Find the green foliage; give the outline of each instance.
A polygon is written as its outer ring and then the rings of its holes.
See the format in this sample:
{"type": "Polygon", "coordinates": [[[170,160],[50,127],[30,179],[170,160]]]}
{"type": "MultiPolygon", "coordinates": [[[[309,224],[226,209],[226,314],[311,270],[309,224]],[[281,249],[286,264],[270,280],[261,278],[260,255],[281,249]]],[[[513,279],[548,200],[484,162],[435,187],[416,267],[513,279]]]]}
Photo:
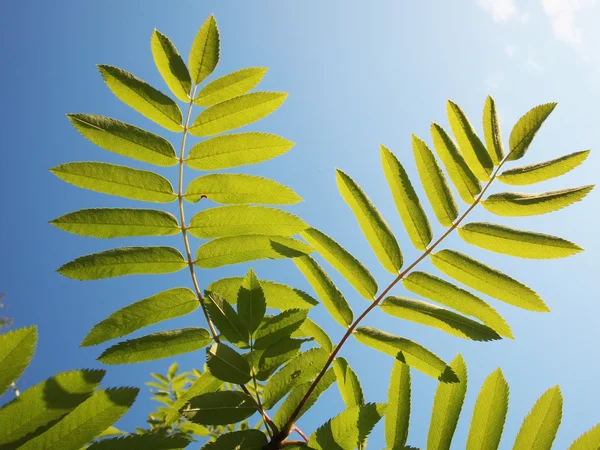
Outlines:
{"type": "Polygon", "coordinates": [[[258,85],[268,70],[267,68],[248,68],[239,70],[212,81],[202,89],[194,100],[195,104],[201,106],[212,106],[245,94],[258,85]]]}
{"type": "Polygon", "coordinates": [[[395,361],[392,371],[388,394],[388,399],[387,408],[385,416],[385,438],[387,446],[389,450],[404,450],[408,437],[410,413],[411,390],[410,367],[399,361],[395,361]]]}
{"type": "Polygon", "coordinates": [[[561,422],[562,414],[562,395],[558,386],[555,386],[544,393],[537,401],[525,419],[518,434],[513,449],[528,448],[543,450],[550,450],[561,422]]]}
{"type": "Polygon", "coordinates": [[[191,399],[183,414],[193,422],[205,425],[221,425],[232,424],[243,420],[253,415],[257,410],[255,402],[250,396],[242,392],[234,391],[219,391],[217,392],[203,394],[191,399]]]}
{"type": "Polygon", "coordinates": [[[509,140],[510,152],[506,159],[510,161],[519,159],[523,157],[541,126],[557,105],[556,103],[548,103],[535,107],[522,116],[513,128],[511,132],[509,140]]]}
{"type": "Polygon", "coordinates": [[[539,163],[507,170],[503,172],[498,176],[498,180],[503,183],[513,185],[528,185],[544,181],[566,174],[581,164],[587,157],[591,151],[587,150],[574,153],[555,159],[539,163]]]}
{"type": "Polygon", "coordinates": [[[0,335],[0,365],[3,369],[0,373],[0,394],[4,393],[15,380],[20,377],[31,361],[34,354],[37,341],[37,331],[36,327],[22,328],[0,335]]]}

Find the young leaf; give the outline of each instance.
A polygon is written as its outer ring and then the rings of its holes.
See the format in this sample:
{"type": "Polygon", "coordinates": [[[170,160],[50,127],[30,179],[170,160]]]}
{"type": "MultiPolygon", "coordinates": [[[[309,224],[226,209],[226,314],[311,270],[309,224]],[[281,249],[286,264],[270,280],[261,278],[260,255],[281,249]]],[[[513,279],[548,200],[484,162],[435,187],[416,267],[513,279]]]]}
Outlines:
{"type": "Polygon", "coordinates": [[[201,238],[208,238],[257,234],[264,234],[290,236],[298,233],[309,227],[302,219],[283,210],[258,206],[236,205],[205,209],[192,217],[188,229],[191,235],[201,238]]]}
{"type": "Polygon", "coordinates": [[[298,353],[304,340],[286,338],[282,338],[263,351],[258,362],[258,373],[256,374],[256,378],[261,381],[265,381],[282,365],[286,363],[296,356],[298,353]]]}
{"type": "Polygon", "coordinates": [[[496,450],[499,445],[502,434],[507,412],[508,404],[509,388],[501,370],[497,369],[491,375],[487,377],[478,395],[474,408],[469,432],[466,445],[466,450],[496,450]]]}
{"type": "MultiPolygon", "coordinates": [[[[392,370],[388,394],[388,400],[385,418],[385,437],[388,450],[404,450],[405,448],[409,430],[411,402],[411,386],[410,367],[396,359],[392,370]]],[[[441,386],[446,383],[440,383],[441,386]]]]}
{"type": "Polygon", "coordinates": [[[216,170],[241,166],[249,164],[253,164],[271,159],[284,154],[292,148],[295,143],[278,136],[260,132],[247,132],[243,133],[228,134],[211,138],[200,142],[192,147],[185,162],[188,167],[199,170],[216,170]]]}
{"type": "Polygon", "coordinates": [[[266,300],[260,282],[251,267],[243,280],[238,295],[237,308],[239,316],[245,323],[248,330],[251,336],[258,329],[265,314],[266,308],[266,300]]]}
{"type": "Polygon", "coordinates": [[[318,253],[347,279],[350,284],[364,297],[369,300],[373,300],[378,288],[375,279],[365,267],[360,262],[333,239],[318,230],[314,228],[309,228],[300,234],[318,253]]]}
{"type": "Polygon", "coordinates": [[[262,324],[255,334],[255,348],[260,349],[265,349],[277,342],[288,337],[302,325],[307,315],[307,310],[290,309],[268,319],[262,324]]]}
{"type": "Polygon", "coordinates": [[[191,50],[189,55],[188,64],[193,84],[198,85],[213,72],[218,63],[219,58],[220,44],[219,32],[217,26],[214,16],[212,14],[204,23],[197,34],[193,42],[191,50]]]}
{"type": "Polygon", "coordinates": [[[447,114],[451,129],[457,141],[461,152],[468,165],[479,180],[488,180],[494,165],[485,147],[473,128],[467,117],[460,107],[448,99],[447,106],[447,114]]]}
{"type": "Polygon", "coordinates": [[[257,92],[239,96],[210,107],[202,112],[194,121],[189,130],[190,134],[197,136],[209,136],[218,134],[245,126],[261,119],[269,115],[278,109],[283,103],[287,97],[287,93],[273,92],[257,92]]]}
{"type": "Polygon", "coordinates": [[[361,188],[345,173],[338,169],[336,171],[336,180],[338,188],[342,196],[353,212],[363,232],[375,254],[385,269],[392,273],[397,273],[403,265],[403,257],[397,242],[392,232],[387,224],[361,188]]]}
{"type": "Polygon", "coordinates": [[[29,364],[34,354],[37,341],[37,327],[31,326],[10,331],[0,335],[0,395],[6,391],[10,385],[20,377],[29,364]]]}
{"type": "Polygon", "coordinates": [[[134,303],[123,308],[110,315],[110,316],[94,326],[81,343],[82,347],[100,344],[109,340],[125,336],[144,327],[170,319],[188,314],[198,308],[199,302],[194,292],[186,288],[174,288],[157,294],[134,303]]]}
{"type": "Polygon", "coordinates": [[[192,399],[201,395],[214,392],[221,388],[223,382],[213,376],[210,372],[206,371],[200,375],[196,381],[185,391],[177,399],[173,405],[166,414],[164,421],[165,425],[169,425],[173,423],[181,417],[181,413],[180,410],[192,399]]]}
{"type": "Polygon", "coordinates": [[[57,272],[66,277],[79,280],[93,280],[140,274],[160,274],[176,272],[184,268],[188,265],[179,251],[171,247],[155,247],[126,247],[113,249],[80,257],[60,267],[57,272]]]}
{"type": "Polygon", "coordinates": [[[543,214],[559,210],[581,200],[592,190],[594,186],[591,185],[582,187],[548,192],[540,194],[504,193],[500,193],[491,195],[481,203],[484,208],[493,213],[502,216],[526,216],[543,214]]]}
{"type": "Polygon", "coordinates": [[[353,321],[353,313],[351,308],[343,295],[328,276],[315,260],[307,255],[301,257],[293,258],[292,260],[296,266],[304,275],[320,299],[330,315],[341,325],[348,328],[353,321]]]}
{"type": "Polygon", "coordinates": [[[152,35],[151,42],[151,49],[156,66],[166,83],[177,98],[186,103],[190,100],[189,95],[191,91],[191,78],[187,68],[179,53],[170,39],[155,29],[152,35]]]}
{"type": "Polygon", "coordinates": [[[268,442],[267,438],[263,432],[255,429],[248,429],[224,434],[220,435],[215,441],[208,443],[201,448],[201,450],[225,450],[229,449],[242,450],[260,450],[264,448],[268,442]]]}
{"type": "MultiPolygon", "coordinates": [[[[403,281],[404,287],[410,291],[429,299],[450,307],[462,313],[476,318],[480,320],[486,325],[504,337],[513,338],[510,328],[502,317],[490,306],[482,300],[469,292],[435,276],[422,272],[412,272],[403,281]]],[[[494,333],[490,336],[488,329],[486,334],[492,339],[494,333]]],[[[485,328],[479,331],[484,332],[485,328]]]]}
{"type": "Polygon", "coordinates": [[[207,300],[205,304],[211,319],[227,341],[238,347],[247,347],[249,342],[249,332],[247,327],[243,320],[238,315],[230,304],[220,295],[215,292],[213,292],[206,296],[207,300]]]}
{"type": "Polygon", "coordinates": [[[181,111],[175,102],[170,98],[130,73],[116,67],[105,65],[99,65],[98,67],[106,84],[116,97],[135,110],[144,116],[171,131],[175,132],[179,132],[183,131],[181,111]]]}
{"type": "Polygon", "coordinates": [[[451,250],[443,250],[436,253],[430,254],[431,261],[436,268],[454,279],[478,291],[518,307],[533,311],[546,312],[550,310],[536,293],[528,287],[507,275],[461,253],[451,250]]]}
{"type": "Polygon", "coordinates": [[[178,234],[181,230],[177,220],[172,214],[162,211],[147,209],[119,208],[97,208],[93,209],[85,209],[69,213],[51,221],[50,223],[60,229],[79,235],[100,238],[111,238],[137,236],[162,236],[178,234]]]}
{"type": "Polygon", "coordinates": [[[472,204],[474,199],[481,191],[481,183],[473,173],[467,164],[458,148],[452,139],[443,128],[436,124],[431,124],[431,134],[434,146],[437,153],[445,166],[449,176],[463,201],[468,204],[472,204]]]}
{"type": "Polygon", "coordinates": [[[253,203],[272,204],[294,204],[303,200],[291,189],[270,179],[244,174],[210,174],[195,179],[188,186],[185,197],[189,201],[194,203],[205,197],[214,202],[224,204],[249,204],[253,203]]]}
{"type": "Polygon", "coordinates": [[[412,138],[412,147],[420,178],[427,196],[438,220],[444,226],[449,227],[458,216],[458,207],[450,190],[442,171],[433,154],[424,141],[413,135],[412,138]]]}
{"type": "Polygon", "coordinates": [[[571,445],[567,450],[593,450],[600,447],[600,424],[598,424],[577,438],[571,445]]]}
{"type": "Polygon", "coordinates": [[[446,383],[440,383],[436,391],[428,435],[427,440],[427,450],[449,450],[451,445],[464,401],[467,388],[467,369],[464,361],[460,353],[450,364],[450,366],[460,381],[452,384],[446,383]]]}
{"type": "Polygon", "coordinates": [[[311,253],[313,249],[301,242],[291,238],[287,237],[263,235],[250,235],[248,236],[239,236],[218,238],[203,245],[198,249],[195,263],[198,267],[205,268],[213,268],[261,259],[270,259],[293,258],[311,253]]]}
{"type": "Polygon", "coordinates": [[[364,397],[360,382],[355,372],[350,367],[347,361],[344,358],[340,357],[334,360],[333,364],[333,368],[338,387],[346,408],[362,405],[364,404],[364,397]]]}
{"type": "Polygon", "coordinates": [[[97,162],[73,162],[59,165],[49,170],[55,175],[62,180],[79,187],[106,194],[144,201],[168,203],[176,199],[171,183],[165,178],[152,172],[112,164],[97,162]]]}
{"type": "Polygon", "coordinates": [[[567,257],[582,251],[583,249],[570,241],[557,237],[540,233],[524,231],[489,223],[471,223],[457,229],[459,236],[468,243],[494,252],[523,258],[538,259],[550,259],[567,257]]]}
{"type": "Polygon", "coordinates": [[[494,165],[498,165],[504,158],[504,152],[498,115],[496,109],[495,102],[491,96],[488,96],[484,105],[483,120],[484,137],[489,153],[494,165]]]}
{"type": "Polygon", "coordinates": [[[86,449],[91,450],[144,450],[148,449],[159,450],[182,450],[190,444],[190,437],[183,433],[174,433],[170,435],[157,432],[152,433],[112,438],[94,442],[86,449]]]}
{"type": "Polygon", "coordinates": [[[425,348],[414,342],[370,327],[358,327],[355,331],[354,336],[358,341],[375,349],[392,356],[399,360],[420,371],[441,381],[453,383],[458,381],[457,377],[447,364],[434,354],[425,348]]]}
{"type": "Polygon", "coordinates": [[[248,395],[239,391],[219,391],[200,395],[192,399],[184,413],[192,422],[205,425],[225,425],[239,422],[253,415],[257,410],[255,401],[248,395]]]}
{"type": "Polygon", "coordinates": [[[30,388],[20,394],[18,398],[10,402],[0,409],[0,445],[9,448],[16,448],[47,430],[59,420],[91,396],[103,378],[105,371],[101,370],[76,370],[57,374],[41,383],[30,388]]]}
{"type": "Polygon", "coordinates": [[[536,402],[524,421],[520,429],[513,447],[514,450],[529,448],[539,450],[550,450],[561,422],[563,401],[559,386],[555,386],[544,393],[536,402]]]}
{"type": "Polygon", "coordinates": [[[559,158],[544,162],[515,168],[505,171],[497,177],[500,182],[511,185],[528,185],[548,180],[565,174],[577,167],[586,159],[591,150],[586,150],[570,154],[559,158]]]}
{"type": "Polygon", "coordinates": [[[521,117],[513,128],[510,135],[509,142],[510,152],[506,159],[510,161],[519,159],[523,157],[528,149],[536,134],[544,122],[558,104],[554,103],[547,103],[535,107],[521,117]]]}
{"type": "Polygon", "coordinates": [[[383,170],[387,180],[400,216],[406,229],[410,239],[415,247],[420,250],[425,250],[427,246],[431,241],[433,236],[429,222],[417,195],[404,168],[393,153],[382,144],[380,147],[383,170]]]}
{"type": "Polygon", "coordinates": [[[170,142],[159,136],[134,126],[107,117],[85,114],[68,114],[67,116],[74,127],[85,137],[99,147],[117,154],[159,166],[172,166],[177,164],[178,160],[174,149],[170,142]]]}
{"type": "Polygon", "coordinates": [[[198,350],[209,344],[212,340],[208,331],[201,328],[182,328],[184,329],[158,332],[138,338],[121,342],[105,350],[98,359],[101,362],[107,364],[130,364],[139,362],[152,361],[198,350]]]}
{"type": "Polygon", "coordinates": [[[454,336],[477,341],[485,341],[502,339],[493,329],[465,317],[443,308],[424,302],[401,297],[387,297],[381,305],[382,310],[390,315],[439,329],[454,336]]]}
{"type": "Polygon", "coordinates": [[[97,391],[89,398],[78,406],[57,424],[33,439],[26,442],[20,449],[31,450],[55,449],[76,450],[83,446],[119,419],[132,405],[139,391],[137,388],[116,388],[97,391]]]}
{"type": "Polygon", "coordinates": [[[250,367],[244,358],[228,346],[222,343],[214,343],[211,347],[207,349],[207,365],[213,375],[223,381],[238,384],[244,384],[251,380],[250,367]]]}
{"type": "Polygon", "coordinates": [[[267,72],[267,68],[245,68],[237,71],[217,79],[208,84],[202,89],[194,101],[196,105],[207,107],[220,103],[245,94],[254,88],[262,79],[267,72]]]}
{"type": "Polygon", "coordinates": [[[313,338],[323,349],[329,353],[333,352],[333,345],[330,338],[324,330],[311,320],[312,319],[307,318],[302,324],[297,331],[292,334],[292,337],[306,337],[313,338]]]}

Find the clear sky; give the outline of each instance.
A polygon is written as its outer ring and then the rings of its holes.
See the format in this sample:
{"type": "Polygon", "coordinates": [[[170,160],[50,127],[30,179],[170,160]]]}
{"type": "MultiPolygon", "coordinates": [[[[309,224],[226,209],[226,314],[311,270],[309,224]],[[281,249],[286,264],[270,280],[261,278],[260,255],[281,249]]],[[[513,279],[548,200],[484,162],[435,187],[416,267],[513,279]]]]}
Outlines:
{"type": "MultiPolygon", "coordinates": [[[[445,2],[347,1],[248,2],[202,1],[35,1],[4,2],[0,8],[3,102],[2,214],[0,291],[7,293],[5,314],[13,317],[15,326],[37,324],[41,336],[36,357],[19,384],[23,389],[57,372],[74,368],[101,367],[95,360],[102,348],[77,348],[89,329],[116,309],[167,288],[189,285],[189,274],[125,278],[83,283],[61,277],[53,270],[77,256],[132,243],[132,239],[104,241],[74,236],[53,228],[46,222],[67,212],[89,207],[141,205],[136,202],[77,189],[53,177],[47,169],[74,160],[95,160],[142,166],[104,151],[85,141],[67,122],[65,112],[85,112],[113,117],[174,138],[118,101],[104,85],[95,64],[122,66],[167,93],[152,60],[149,43],[154,27],[169,36],[186,56],[196,31],[210,13],[215,13],[222,35],[221,59],[215,77],[243,67],[270,67],[260,89],[289,91],[287,103],[275,114],[251,128],[279,134],[298,143],[289,154],[243,171],[268,176],[293,187],[306,201],[289,209],[335,238],[362,261],[384,286],[390,279],[373,254],[335,186],[334,168],[340,167],[362,185],[396,233],[408,262],[417,255],[405,234],[381,171],[378,145],[383,143],[396,153],[415,182],[417,177],[410,147],[410,132],[427,140],[431,121],[447,124],[444,101],[449,98],[461,105],[479,129],[484,98],[491,93],[498,103],[505,139],[518,117],[537,103],[560,102],[522,163],[533,163],[599,145],[600,65],[600,4],[591,0],[478,0],[445,2]]],[[[512,327],[517,340],[475,344],[374,312],[365,323],[418,341],[449,361],[461,351],[469,367],[469,389],[454,449],[464,442],[475,397],[486,375],[501,366],[512,390],[503,448],[510,448],[523,418],[539,394],[559,383],[565,396],[563,423],[554,448],[565,448],[577,436],[600,420],[597,345],[600,340],[598,292],[595,282],[600,254],[598,192],[592,192],[584,202],[546,216],[503,220],[477,209],[472,218],[553,234],[575,241],[587,251],[567,260],[533,261],[501,256],[470,247],[452,236],[445,246],[459,248],[533,286],[553,311],[538,315],[490,300],[512,327]]],[[[391,358],[351,342],[342,352],[359,375],[368,401],[385,401],[391,358]]],[[[413,412],[409,444],[424,446],[436,382],[413,371],[413,412]]],[[[526,190],[536,192],[596,183],[600,166],[600,154],[593,151],[586,164],[566,176],[526,190]]],[[[141,385],[151,371],[165,371],[172,360],[108,368],[105,385],[141,385]]],[[[252,263],[259,276],[311,290],[289,261],[252,263]]],[[[330,389],[300,425],[309,432],[343,408],[337,389],[330,389]]],[[[119,426],[128,429],[143,423],[151,406],[146,391],[119,426]]],[[[202,286],[217,278],[245,273],[249,264],[200,273],[202,286]]],[[[337,339],[344,331],[319,306],[310,315],[337,339]]],[[[357,315],[368,305],[331,269],[332,276],[345,293],[357,315]]],[[[203,319],[199,312],[152,328],[148,331],[198,325],[203,319]]],[[[204,352],[176,357],[182,368],[202,367],[204,352]]],[[[370,448],[383,447],[381,424],[370,439],[370,448]]],[[[158,240],[181,248],[180,236],[158,240]]],[[[159,170],[174,181],[176,169],[159,170]]],[[[137,244],[158,243],[152,239],[138,239],[137,244]]]]}

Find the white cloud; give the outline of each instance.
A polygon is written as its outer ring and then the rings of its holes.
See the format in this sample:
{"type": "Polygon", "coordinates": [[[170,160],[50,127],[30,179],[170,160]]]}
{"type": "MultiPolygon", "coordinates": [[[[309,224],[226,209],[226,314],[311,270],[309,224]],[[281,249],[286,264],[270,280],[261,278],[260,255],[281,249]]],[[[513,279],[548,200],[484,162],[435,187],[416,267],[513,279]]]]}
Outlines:
{"type": "Polygon", "coordinates": [[[515,53],[516,49],[515,46],[508,44],[506,44],[504,49],[507,56],[512,57],[515,53]]]}
{"type": "Polygon", "coordinates": [[[485,84],[487,88],[495,90],[502,89],[506,86],[506,82],[505,77],[503,73],[495,72],[490,72],[486,78],[485,84]]]}
{"type": "Polygon", "coordinates": [[[527,68],[528,68],[530,72],[537,73],[543,71],[543,67],[536,61],[531,53],[528,55],[527,62],[527,68]]]}
{"type": "Polygon", "coordinates": [[[514,3],[514,0],[478,0],[480,7],[487,11],[491,13],[493,20],[497,22],[502,22],[507,21],[516,16],[518,11],[514,3]]]}
{"type": "Polygon", "coordinates": [[[581,30],[575,25],[575,13],[581,11],[594,5],[596,0],[542,0],[542,6],[545,13],[551,18],[553,30],[556,39],[578,46],[582,43],[583,36],[581,30]]]}

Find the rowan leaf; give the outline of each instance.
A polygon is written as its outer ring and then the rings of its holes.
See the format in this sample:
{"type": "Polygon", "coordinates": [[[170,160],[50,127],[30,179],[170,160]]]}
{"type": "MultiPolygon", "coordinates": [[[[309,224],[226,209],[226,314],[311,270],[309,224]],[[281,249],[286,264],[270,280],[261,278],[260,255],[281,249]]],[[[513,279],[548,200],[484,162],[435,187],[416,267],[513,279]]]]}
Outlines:
{"type": "Polygon", "coordinates": [[[249,395],[239,391],[220,391],[218,392],[206,393],[193,398],[190,402],[188,408],[184,410],[184,414],[191,422],[205,425],[225,425],[239,422],[253,415],[257,410],[255,402],[249,395]]]}
{"type": "Polygon", "coordinates": [[[121,342],[105,350],[97,360],[106,364],[129,364],[148,361],[152,361],[198,350],[209,344],[212,340],[208,331],[201,328],[185,328],[181,329],[157,332],[149,335],[121,342]]]}
{"type": "Polygon", "coordinates": [[[560,387],[556,386],[546,391],[536,402],[524,420],[515,441],[513,450],[529,448],[539,450],[550,450],[561,422],[563,401],[560,387]]]}
{"type": "Polygon", "coordinates": [[[245,94],[257,86],[267,72],[268,68],[245,68],[219,78],[211,82],[202,89],[194,100],[194,103],[200,106],[208,107],[231,99],[239,96],[245,94]]]}
{"type": "Polygon", "coordinates": [[[170,319],[188,314],[198,308],[199,303],[195,293],[188,288],[175,288],[162,292],[129,305],[117,311],[93,327],[81,343],[82,347],[97,345],[109,340],[125,336],[144,327],[170,319]]]}
{"type": "Polygon", "coordinates": [[[544,162],[534,164],[506,170],[497,176],[498,181],[511,185],[528,185],[548,180],[560,176],[569,172],[581,164],[588,156],[591,150],[587,150],[574,153],[558,158],[544,162]]]}
{"type": "Polygon", "coordinates": [[[598,424],[577,438],[571,445],[567,450],[592,450],[597,449],[600,445],[600,424],[598,424]]]}
{"type": "Polygon", "coordinates": [[[484,105],[483,118],[483,122],[484,136],[487,148],[494,165],[498,165],[504,158],[504,150],[502,140],[498,115],[496,108],[495,102],[491,96],[488,96],[484,105]]]}
{"type": "Polygon", "coordinates": [[[237,347],[247,348],[250,336],[246,324],[229,303],[222,296],[215,292],[211,292],[206,297],[205,306],[209,314],[211,319],[219,330],[225,339],[237,347]]]}
{"type": "Polygon", "coordinates": [[[125,247],[113,249],[80,257],[59,267],[56,271],[65,277],[80,280],[95,280],[129,275],[144,274],[162,274],[176,272],[189,265],[179,251],[171,247],[150,246],[152,247],[125,247]]]}
{"type": "Polygon", "coordinates": [[[346,359],[339,357],[333,361],[333,368],[338,387],[346,408],[362,405],[365,404],[363,392],[360,382],[356,374],[349,365],[346,359]]]}
{"type": "Polygon", "coordinates": [[[246,360],[233,349],[222,343],[215,343],[209,348],[207,348],[207,365],[212,375],[223,381],[243,385],[251,380],[250,367],[246,360]]]}
{"type": "Polygon", "coordinates": [[[258,373],[256,374],[256,378],[261,381],[267,381],[274,372],[282,365],[294,358],[299,352],[302,344],[306,340],[286,338],[282,338],[263,351],[258,362],[258,373]]]}
{"type": "Polygon", "coordinates": [[[152,35],[151,42],[151,48],[155,64],[160,73],[168,86],[178,99],[187,103],[190,101],[190,94],[192,86],[190,74],[178,51],[170,39],[155,29],[152,35]]]}
{"type": "Polygon", "coordinates": [[[251,336],[252,336],[259,327],[266,311],[266,300],[260,283],[254,271],[250,268],[243,280],[237,298],[237,309],[239,316],[245,324],[251,336]]]}
{"type": "Polygon", "coordinates": [[[292,335],[292,337],[308,337],[313,339],[325,350],[330,354],[333,350],[333,345],[329,337],[326,332],[309,318],[306,319],[297,330],[292,335]]]}
{"type": "Polygon", "coordinates": [[[210,174],[195,179],[188,186],[185,197],[189,201],[195,203],[204,197],[217,203],[226,204],[249,204],[253,203],[268,204],[294,204],[303,200],[290,188],[270,179],[244,174],[210,174]]]}
{"type": "Polygon", "coordinates": [[[392,273],[397,273],[403,265],[403,258],[398,244],[390,228],[361,188],[345,173],[338,169],[336,171],[336,180],[338,188],[342,196],[353,212],[361,229],[375,254],[385,269],[392,273]]]}
{"type": "Polygon", "coordinates": [[[6,391],[10,385],[20,377],[29,364],[35,352],[35,348],[37,343],[37,327],[31,326],[10,331],[0,335],[0,395],[6,391]]]}
{"type": "Polygon", "coordinates": [[[412,147],[420,178],[427,196],[434,212],[439,222],[444,226],[449,227],[458,216],[458,207],[450,190],[442,171],[433,154],[424,141],[413,135],[412,138],[412,147]]]}
{"type": "Polygon", "coordinates": [[[74,162],[59,165],[49,170],[55,175],[62,180],[79,187],[98,192],[137,200],[166,203],[177,199],[170,182],[165,178],[153,172],[100,162],[74,162]]]}
{"type": "Polygon", "coordinates": [[[258,329],[255,334],[255,343],[254,347],[257,349],[266,349],[278,341],[287,338],[302,325],[307,316],[307,310],[294,309],[290,309],[267,319],[263,323],[258,329]]]}
{"type": "Polygon", "coordinates": [[[157,432],[152,433],[112,438],[94,442],[86,449],[93,450],[144,450],[148,449],[159,450],[182,450],[190,444],[190,437],[183,433],[176,433],[169,435],[157,432]]]}
{"type": "Polygon", "coordinates": [[[199,114],[189,129],[190,134],[197,136],[209,136],[218,134],[248,125],[269,115],[278,109],[283,103],[287,97],[287,93],[275,92],[257,92],[239,96],[222,102],[208,108],[199,114]]]}
{"type": "Polygon", "coordinates": [[[212,375],[209,371],[203,372],[205,373],[200,374],[196,381],[193,382],[190,387],[180,395],[166,414],[164,420],[165,425],[169,425],[173,423],[181,417],[181,410],[190,400],[204,394],[214,392],[221,388],[223,382],[212,375]]]}
{"type": "MultiPolygon", "coordinates": [[[[404,450],[408,436],[410,419],[411,401],[411,386],[410,367],[396,359],[392,371],[388,393],[388,400],[385,418],[385,437],[388,450],[404,450]]],[[[445,383],[440,383],[440,385],[445,385],[445,383]]]]}
{"type": "Polygon", "coordinates": [[[510,153],[507,157],[508,162],[519,159],[524,156],[535,136],[544,122],[554,109],[558,103],[547,103],[535,107],[529,111],[518,120],[511,132],[509,140],[510,153]]]}
{"type": "Polygon", "coordinates": [[[105,82],[114,95],[126,104],[144,116],[171,131],[176,132],[181,132],[183,131],[181,110],[173,100],[161,92],[152,87],[142,80],[136,77],[130,73],[116,67],[105,65],[99,65],[98,67],[105,82]]]}
{"type": "Polygon", "coordinates": [[[519,230],[499,225],[488,223],[470,223],[458,229],[458,234],[462,239],[471,244],[494,252],[523,258],[538,259],[550,259],[567,257],[582,251],[583,249],[575,244],[562,238],[540,233],[519,230]]]}
{"type": "Polygon", "coordinates": [[[188,60],[188,65],[193,84],[198,85],[213,72],[218,63],[219,58],[220,44],[219,32],[217,26],[214,16],[212,14],[204,23],[196,35],[192,45],[188,60]]]}
{"type": "Polygon", "coordinates": [[[250,235],[246,236],[238,236],[218,238],[203,245],[198,249],[195,263],[198,267],[205,268],[213,268],[261,259],[270,259],[293,258],[307,254],[311,252],[312,248],[297,240],[287,237],[264,235],[250,235]]]}
{"type": "Polygon", "coordinates": [[[262,450],[268,443],[267,437],[262,431],[254,429],[248,429],[222,434],[215,441],[207,443],[200,450],[262,450]]]}

